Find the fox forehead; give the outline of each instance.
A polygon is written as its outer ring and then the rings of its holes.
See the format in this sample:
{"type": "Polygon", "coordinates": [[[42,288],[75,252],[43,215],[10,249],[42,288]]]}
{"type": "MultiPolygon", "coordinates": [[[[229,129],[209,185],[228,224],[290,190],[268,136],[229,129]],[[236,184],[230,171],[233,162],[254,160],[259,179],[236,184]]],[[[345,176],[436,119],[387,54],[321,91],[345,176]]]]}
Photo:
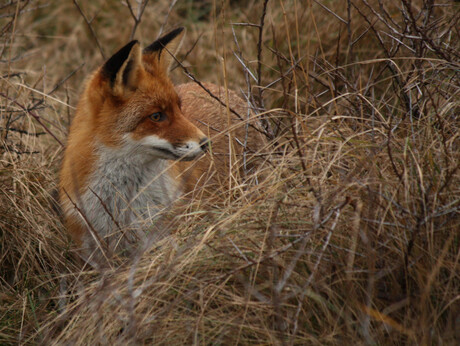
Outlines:
{"type": "MultiPolygon", "coordinates": [[[[118,131],[123,132],[130,132],[146,117],[155,112],[167,112],[169,117],[174,117],[175,113],[180,106],[180,99],[173,85],[169,80],[165,81],[157,80],[150,80],[146,83],[141,83],[136,90],[132,93],[128,99],[120,102],[116,102],[116,106],[117,110],[108,116],[116,117],[116,126],[118,131]]],[[[108,105],[109,109],[115,105],[113,103],[108,105]]]]}
{"type": "Polygon", "coordinates": [[[153,76],[149,73],[145,73],[139,84],[134,96],[140,99],[148,105],[151,105],[165,109],[180,102],[179,97],[175,89],[173,84],[169,78],[164,76],[153,76]]]}

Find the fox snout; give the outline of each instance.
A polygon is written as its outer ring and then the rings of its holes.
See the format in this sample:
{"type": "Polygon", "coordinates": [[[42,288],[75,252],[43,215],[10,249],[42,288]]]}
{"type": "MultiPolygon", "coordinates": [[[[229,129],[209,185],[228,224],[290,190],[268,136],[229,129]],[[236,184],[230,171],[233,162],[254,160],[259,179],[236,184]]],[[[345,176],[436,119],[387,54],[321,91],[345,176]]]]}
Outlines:
{"type": "Polygon", "coordinates": [[[139,143],[146,151],[156,157],[169,160],[189,161],[199,157],[205,153],[209,146],[209,140],[206,136],[196,140],[188,140],[184,142],[173,142],[155,135],[151,135],[141,139],[140,141],[133,143],[132,139],[127,136],[126,137],[128,145],[133,144],[133,147],[138,148],[139,143]]]}
{"type": "MultiPolygon", "coordinates": [[[[210,146],[210,140],[206,137],[204,137],[200,139],[198,144],[201,151],[206,152],[207,152],[210,146]]],[[[185,145],[186,148],[190,150],[192,150],[196,147],[195,142],[187,142],[185,145]]],[[[175,145],[178,147],[182,146],[181,144],[177,144],[179,145],[175,145]]]]}
{"type": "Polygon", "coordinates": [[[197,142],[193,141],[189,141],[184,144],[178,144],[173,146],[174,148],[173,152],[176,156],[176,160],[189,161],[199,157],[204,154],[208,150],[210,141],[207,137],[203,137],[197,142]]]}

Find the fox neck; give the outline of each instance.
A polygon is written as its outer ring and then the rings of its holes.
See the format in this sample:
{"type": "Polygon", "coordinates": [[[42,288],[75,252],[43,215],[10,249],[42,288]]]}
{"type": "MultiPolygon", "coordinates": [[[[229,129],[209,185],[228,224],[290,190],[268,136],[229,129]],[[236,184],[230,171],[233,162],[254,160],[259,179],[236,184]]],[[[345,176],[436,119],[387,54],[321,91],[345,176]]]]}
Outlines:
{"type": "Polygon", "coordinates": [[[99,144],[96,152],[98,157],[96,169],[90,177],[88,187],[82,195],[82,203],[86,217],[102,238],[106,237],[120,229],[131,229],[131,233],[139,237],[145,237],[145,231],[152,227],[152,220],[163,209],[171,204],[181,193],[174,179],[167,170],[170,163],[166,160],[155,158],[138,152],[127,146],[121,148],[112,148],[99,144]]]}
{"type": "Polygon", "coordinates": [[[118,194],[132,204],[144,194],[147,193],[151,204],[166,205],[170,204],[175,197],[177,193],[175,184],[167,169],[169,165],[169,161],[163,159],[150,157],[142,153],[136,152],[127,147],[113,149],[100,145],[98,149],[99,153],[98,165],[95,174],[93,174],[92,184],[95,189],[106,188],[113,194],[118,194]]]}

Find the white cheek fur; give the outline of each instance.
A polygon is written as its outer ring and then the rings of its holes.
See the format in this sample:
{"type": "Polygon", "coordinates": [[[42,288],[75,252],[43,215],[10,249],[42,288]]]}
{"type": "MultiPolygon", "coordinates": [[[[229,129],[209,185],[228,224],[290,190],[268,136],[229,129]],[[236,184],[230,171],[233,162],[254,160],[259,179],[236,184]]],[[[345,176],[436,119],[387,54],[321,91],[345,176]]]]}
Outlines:
{"type": "Polygon", "coordinates": [[[161,151],[157,156],[166,159],[192,159],[199,156],[203,153],[201,146],[198,142],[194,141],[188,141],[180,145],[174,145],[168,141],[155,135],[146,136],[139,140],[135,140],[129,135],[125,135],[125,139],[127,139],[129,143],[133,144],[136,143],[148,149],[156,149],[161,151]],[[170,155],[167,155],[169,151],[170,155]]]}
{"type": "Polygon", "coordinates": [[[155,148],[159,148],[168,150],[173,149],[173,145],[170,142],[155,135],[150,135],[145,137],[144,137],[139,141],[138,142],[142,145],[151,147],[155,148]]]}

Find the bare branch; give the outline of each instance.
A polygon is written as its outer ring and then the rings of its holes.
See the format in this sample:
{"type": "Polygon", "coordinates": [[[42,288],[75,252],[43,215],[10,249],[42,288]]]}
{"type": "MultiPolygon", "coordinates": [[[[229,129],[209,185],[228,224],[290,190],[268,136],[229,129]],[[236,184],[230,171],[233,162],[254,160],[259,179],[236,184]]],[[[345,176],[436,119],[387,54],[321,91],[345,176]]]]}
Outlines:
{"type": "Polygon", "coordinates": [[[93,28],[91,23],[86,16],[77,1],[78,0],[72,0],[79,11],[81,15],[85,21],[89,29],[91,34],[93,37],[95,41],[104,60],[106,59],[106,57],[102,48],[101,44],[100,44],[97,36],[93,28]]]}
{"type": "Polygon", "coordinates": [[[134,20],[134,24],[130,35],[130,40],[133,40],[138,26],[140,24],[142,16],[149,1],[150,0],[138,0],[137,13],[136,15],[130,2],[130,0],[126,0],[127,5],[129,9],[131,15],[134,20]]]}
{"type": "Polygon", "coordinates": [[[2,92],[0,92],[0,96],[4,97],[4,98],[9,100],[15,104],[19,107],[25,112],[30,115],[43,127],[45,131],[49,134],[63,147],[64,147],[64,145],[57,137],[42,121],[39,115],[38,115],[31,111],[26,107],[21,104],[15,100],[11,98],[2,92]]]}

